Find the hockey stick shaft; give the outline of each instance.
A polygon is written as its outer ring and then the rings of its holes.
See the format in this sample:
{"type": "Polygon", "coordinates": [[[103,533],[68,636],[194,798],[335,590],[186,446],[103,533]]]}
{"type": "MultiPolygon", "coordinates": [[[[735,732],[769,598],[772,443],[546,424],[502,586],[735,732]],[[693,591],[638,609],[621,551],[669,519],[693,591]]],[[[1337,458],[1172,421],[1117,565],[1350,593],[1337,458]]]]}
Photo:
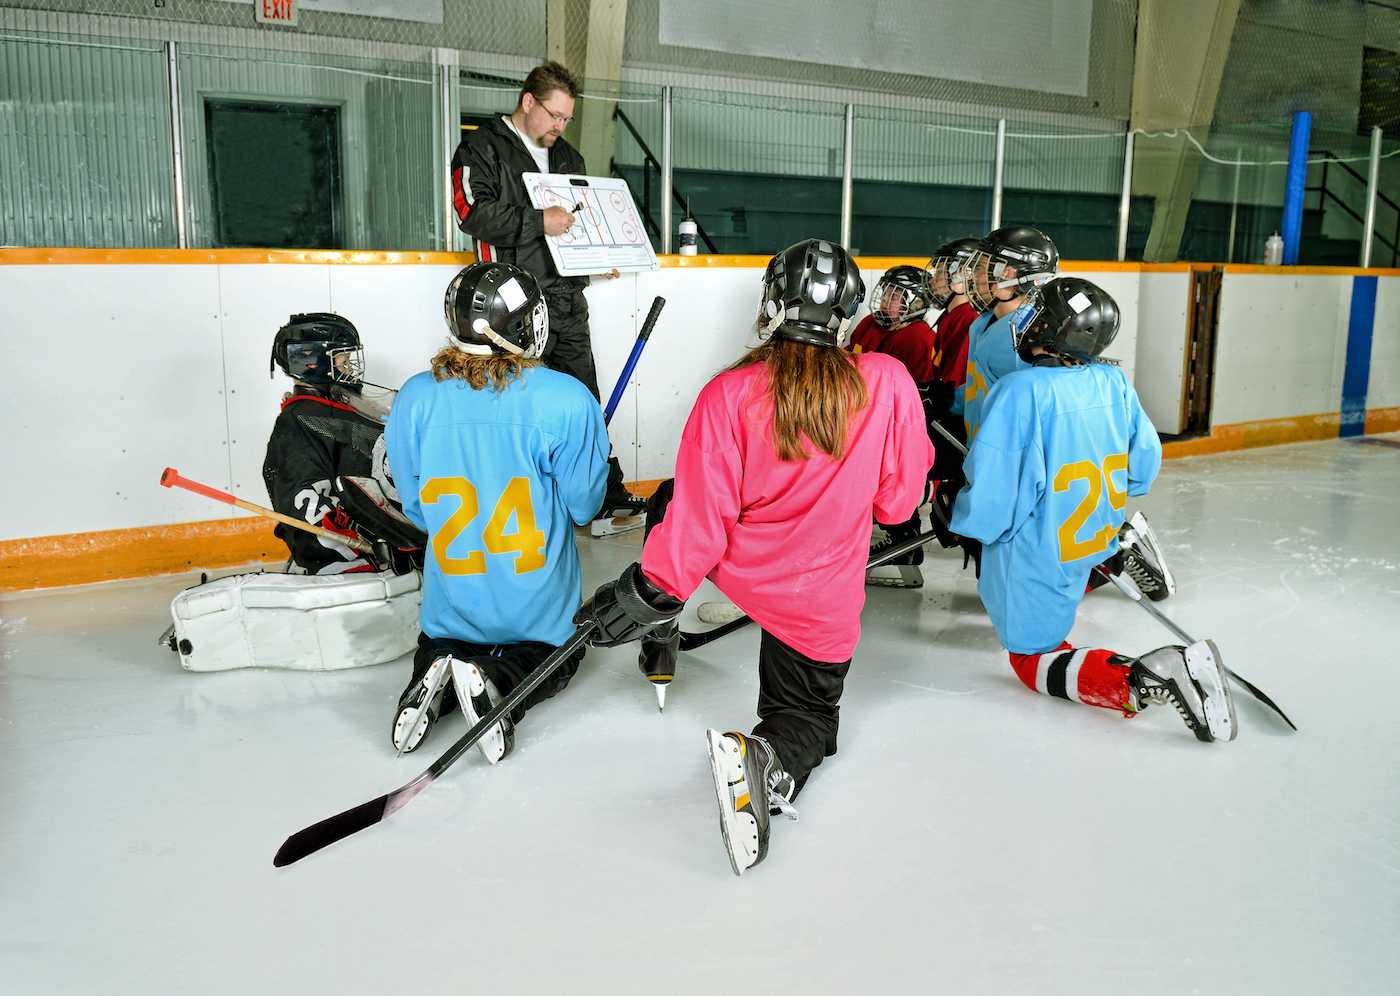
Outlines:
{"type": "MultiPolygon", "coordinates": [[[[691,650],[707,644],[752,623],[751,617],[745,615],[712,629],[701,633],[680,632],[680,650],[691,650]]],[[[897,544],[869,560],[865,570],[880,566],[936,539],[936,534],[932,531],[927,531],[897,544]]]]}
{"type": "Polygon", "coordinates": [[[548,677],[585,644],[595,627],[591,622],[577,628],[572,636],[548,656],[507,695],[427,769],[398,789],[312,825],[290,836],[277,851],[272,864],[277,867],[286,866],[379,822],[403,807],[429,785],[537,688],[548,677]]]}
{"type": "Polygon", "coordinates": [[[656,296],[653,301],[651,307],[604,410],[605,425],[609,423],[624,393],[641,355],[650,337],[666,300],[660,296],[656,296]]]}
{"type": "MultiPolygon", "coordinates": [[[[1118,575],[1111,573],[1100,564],[1094,570],[1108,579],[1124,594],[1147,611],[1170,632],[1180,640],[1189,645],[1199,642],[1178,625],[1118,575]]],[[[1297,727],[1282,709],[1265,693],[1255,685],[1222,663],[1222,667],[1229,678],[1250,694],[1272,710],[1293,730],[1297,732],[1297,727]]]]}
{"type": "Polygon", "coordinates": [[[342,544],[360,552],[373,555],[375,551],[371,544],[359,537],[346,535],[322,528],[250,502],[240,499],[229,493],[199,482],[183,477],[176,469],[167,467],[163,472],[160,481],[163,487],[177,487],[214,500],[233,505],[244,510],[279,522],[289,526],[342,544]]]}

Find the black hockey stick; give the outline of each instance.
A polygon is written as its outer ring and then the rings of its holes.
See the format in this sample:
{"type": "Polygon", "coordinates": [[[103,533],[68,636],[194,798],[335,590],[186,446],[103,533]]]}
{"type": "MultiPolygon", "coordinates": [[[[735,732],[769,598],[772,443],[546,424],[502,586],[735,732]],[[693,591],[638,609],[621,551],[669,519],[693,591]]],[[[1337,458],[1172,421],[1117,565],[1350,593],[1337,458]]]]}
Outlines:
{"type": "MultiPolygon", "coordinates": [[[[751,617],[744,615],[718,627],[701,633],[680,632],[679,650],[688,651],[703,646],[752,623],[751,617]]],[[[882,565],[913,550],[923,546],[937,538],[936,533],[931,530],[919,534],[893,546],[889,549],[870,559],[866,566],[866,570],[882,565]]]]}
{"type": "MultiPolygon", "coordinates": [[[[1183,640],[1189,645],[1198,642],[1183,630],[1126,582],[1100,564],[1094,570],[1112,582],[1122,592],[1150,613],[1179,639],[1183,640]]],[[[1292,730],[1297,731],[1297,727],[1273,700],[1259,688],[1222,663],[1227,676],[1263,704],[1274,711],[1292,730]]],[[[930,422],[932,426],[949,442],[966,456],[967,448],[937,422],[930,422]]]]}
{"type": "MultiPolygon", "coordinates": [[[[1189,645],[1198,642],[1118,575],[1109,572],[1100,564],[1094,570],[1112,582],[1118,589],[1151,614],[1176,637],[1189,645]]],[[[1276,713],[1296,733],[1298,728],[1274,701],[1258,687],[1235,672],[1223,663],[1221,665],[1228,677],[1258,700],[1276,713]]]]}
{"type": "Polygon", "coordinates": [[[457,760],[585,643],[594,630],[592,622],[576,629],[573,635],[543,661],[514,689],[426,770],[398,789],[312,825],[286,838],[274,857],[273,864],[277,867],[286,866],[351,835],[380,822],[407,804],[457,760]]]}

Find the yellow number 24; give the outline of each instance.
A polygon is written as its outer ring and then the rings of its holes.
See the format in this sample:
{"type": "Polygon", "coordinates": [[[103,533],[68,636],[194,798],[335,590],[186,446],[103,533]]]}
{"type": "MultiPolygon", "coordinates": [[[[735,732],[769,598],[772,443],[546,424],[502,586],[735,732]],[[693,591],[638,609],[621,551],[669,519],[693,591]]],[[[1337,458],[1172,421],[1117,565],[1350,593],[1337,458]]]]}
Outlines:
{"type": "MultiPolygon", "coordinates": [[[[537,527],[528,477],[513,477],[499,499],[482,533],[482,540],[487,552],[494,554],[517,554],[514,566],[515,574],[529,573],[545,565],[545,533],[537,527]],[[513,514],[517,531],[509,534],[505,531],[513,514]]],[[[464,557],[451,557],[447,551],[479,511],[478,493],[474,485],[464,477],[432,478],[421,487],[420,500],[425,504],[435,504],[444,497],[456,496],[460,504],[432,538],[432,551],[441,572],[451,576],[483,574],[487,568],[485,556],[481,550],[472,550],[464,557]]]]}
{"type": "Polygon", "coordinates": [[[1087,492],[1078,505],[1059,528],[1058,535],[1061,562],[1069,562],[1103,552],[1118,532],[1115,526],[1108,524],[1085,540],[1080,540],[1077,534],[1097,507],[1106,486],[1111,507],[1119,511],[1126,505],[1126,491],[1116,489],[1112,476],[1115,471],[1126,472],[1128,461],[1126,452],[1108,455],[1100,467],[1087,460],[1073,462],[1062,465],[1053,479],[1053,488],[1056,493],[1068,492],[1073,481],[1084,480],[1087,484],[1087,492]]]}

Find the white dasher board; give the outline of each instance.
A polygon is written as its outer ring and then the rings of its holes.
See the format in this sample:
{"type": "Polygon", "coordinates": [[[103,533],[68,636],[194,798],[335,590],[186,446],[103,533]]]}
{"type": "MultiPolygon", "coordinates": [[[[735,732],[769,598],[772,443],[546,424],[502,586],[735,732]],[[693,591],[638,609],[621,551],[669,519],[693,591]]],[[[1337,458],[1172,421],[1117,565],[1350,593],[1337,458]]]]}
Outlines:
{"type": "Polygon", "coordinates": [[[613,269],[629,272],[658,269],[658,264],[644,225],[626,182],[620,178],[526,172],[521,175],[533,205],[540,209],[555,206],[571,211],[579,205],[573,226],[562,235],[545,237],[558,272],[563,276],[577,276],[607,273],[613,269]]]}

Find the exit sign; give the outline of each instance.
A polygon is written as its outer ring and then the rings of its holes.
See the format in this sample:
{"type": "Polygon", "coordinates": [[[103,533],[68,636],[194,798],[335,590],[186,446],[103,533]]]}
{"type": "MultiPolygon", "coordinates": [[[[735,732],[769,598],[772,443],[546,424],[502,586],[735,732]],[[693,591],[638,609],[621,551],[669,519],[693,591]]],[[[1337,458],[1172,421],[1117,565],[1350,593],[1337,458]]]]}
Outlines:
{"type": "Polygon", "coordinates": [[[254,0],[256,22],[263,24],[286,25],[296,25],[298,14],[296,0],[254,0]]]}

